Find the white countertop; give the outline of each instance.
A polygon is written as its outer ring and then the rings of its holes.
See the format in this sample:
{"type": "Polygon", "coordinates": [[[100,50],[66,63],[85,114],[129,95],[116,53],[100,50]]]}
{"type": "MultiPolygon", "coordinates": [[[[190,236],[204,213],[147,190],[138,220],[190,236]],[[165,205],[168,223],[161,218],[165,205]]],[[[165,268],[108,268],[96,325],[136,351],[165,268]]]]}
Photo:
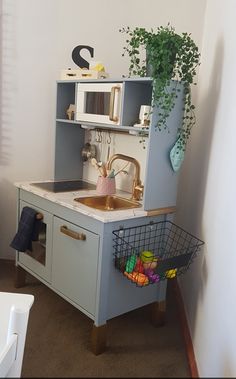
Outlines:
{"type": "MultiPolygon", "coordinates": [[[[38,187],[31,185],[33,182],[26,181],[28,182],[21,182],[15,183],[15,186],[36,195],[72,210],[106,223],[109,222],[114,222],[116,221],[147,216],[147,212],[142,207],[125,210],[113,211],[103,211],[92,208],[84,205],[73,200],[77,197],[93,196],[97,195],[96,190],[85,190],[65,192],[60,192],[56,193],[47,191],[38,187]]],[[[130,198],[132,194],[125,192],[117,190],[116,195],[121,197],[130,198]]],[[[138,202],[142,203],[141,201],[138,202]]]]}

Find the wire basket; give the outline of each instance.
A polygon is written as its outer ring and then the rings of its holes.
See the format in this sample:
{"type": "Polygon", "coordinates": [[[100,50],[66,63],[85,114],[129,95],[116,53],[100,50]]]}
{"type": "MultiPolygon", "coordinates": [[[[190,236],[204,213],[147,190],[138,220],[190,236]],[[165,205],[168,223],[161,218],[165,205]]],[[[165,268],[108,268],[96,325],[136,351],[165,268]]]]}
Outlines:
{"type": "Polygon", "coordinates": [[[134,227],[120,229],[113,231],[115,266],[126,277],[138,286],[142,287],[147,285],[156,283],[162,280],[171,279],[186,272],[204,242],[194,236],[175,224],[169,221],[153,222],[148,224],[134,227]]]}

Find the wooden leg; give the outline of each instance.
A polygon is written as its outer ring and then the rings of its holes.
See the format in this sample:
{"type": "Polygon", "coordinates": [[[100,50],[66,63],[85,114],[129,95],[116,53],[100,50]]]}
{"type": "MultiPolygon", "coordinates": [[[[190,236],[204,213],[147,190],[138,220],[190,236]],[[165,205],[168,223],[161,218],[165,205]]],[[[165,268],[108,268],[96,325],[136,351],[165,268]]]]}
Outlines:
{"type": "Polygon", "coordinates": [[[22,268],[20,266],[16,266],[15,271],[15,288],[19,288],[25,286],[26,282],[26,271],[22,268]]]}
{"type": "Polygon", "coordinates": [[[93,326],[91,338],[91,342],[92,352],[96,355],[98,355],[102,353],[106,350],[107,344],[106,346],[107,338],[107,326],[106,324],[98,327],[94,325],[93,326]]]}
{"type": "Polygon", "coordinates": [[[165,323],[166,301],[162,301],[160,302],[155,302],[151,304],[151,321],[153,325],[157,327],[159,326],[163,326],[165,323]]]}

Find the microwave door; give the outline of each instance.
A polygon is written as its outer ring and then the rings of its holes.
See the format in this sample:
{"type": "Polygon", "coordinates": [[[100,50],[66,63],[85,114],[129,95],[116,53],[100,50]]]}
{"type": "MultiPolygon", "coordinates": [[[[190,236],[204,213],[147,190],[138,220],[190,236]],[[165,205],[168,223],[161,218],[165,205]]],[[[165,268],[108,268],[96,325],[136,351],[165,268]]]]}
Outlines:
{"type": "Polygon", "coordinates": [[[119,124],[120,120],[121,94],[121,84],[117,83],[113,83],[105,84],[101,83],[93,84],[89,83],[85,84],[78,85],[77,100],[77,105],[76,120],[79,121],[99,123],[112,124],[119,124]]]}

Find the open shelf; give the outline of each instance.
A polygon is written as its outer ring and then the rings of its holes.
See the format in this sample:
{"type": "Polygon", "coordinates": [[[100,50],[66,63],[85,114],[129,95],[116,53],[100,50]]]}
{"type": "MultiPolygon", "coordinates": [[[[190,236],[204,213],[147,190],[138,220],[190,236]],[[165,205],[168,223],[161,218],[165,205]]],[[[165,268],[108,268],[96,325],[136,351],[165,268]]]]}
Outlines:
{"type": "Polygon", "coordinates": [[[63,119],[57,119],[55,120],[59,123],[73,124],[78,125],[82,128],[87,129],[104,129],[114,131],[121,131],[126,132],[133,135],[143,135],[148,136],[149,134],[149,129],[147,128],[141,129],[143,128],[131,126],[119,126],[103,124],[101,124],[85,123],[84,121],[82,125],[81,122],[73,120],[63,119]]]}

